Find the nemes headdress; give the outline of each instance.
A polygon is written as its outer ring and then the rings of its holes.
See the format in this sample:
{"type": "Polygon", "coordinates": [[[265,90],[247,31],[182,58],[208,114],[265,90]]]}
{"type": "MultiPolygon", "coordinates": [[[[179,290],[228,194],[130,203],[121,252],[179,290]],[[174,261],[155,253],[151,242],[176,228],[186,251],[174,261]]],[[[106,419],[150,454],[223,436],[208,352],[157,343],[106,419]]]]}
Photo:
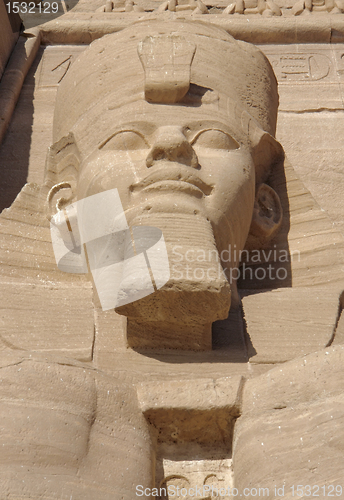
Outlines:
{"type": "Polygon", "coordinates": [[[270,64],[261,51],[251,44],[236,40],[222,29],[202,22],[182,21],[165,21],[152,20],[135,24],[123,31],[105,36],[90,45],[73,64],[60,86],[57,97],[54,121],[54,143],[58,142],[72,133],[82,160],[98,148],[109,133],[109,115],[113,114],[114,124],[122,106],[144,99],[148,102],[172,105],[192,106],[204,96],[204,103],[212,92],[216,93],[237,140],[242,141],[251,146],[256,168],[258,182],[265,180],[270,167],[283,153],[281,146],[274,140],[278,103],[277,82],[270,64]]]}

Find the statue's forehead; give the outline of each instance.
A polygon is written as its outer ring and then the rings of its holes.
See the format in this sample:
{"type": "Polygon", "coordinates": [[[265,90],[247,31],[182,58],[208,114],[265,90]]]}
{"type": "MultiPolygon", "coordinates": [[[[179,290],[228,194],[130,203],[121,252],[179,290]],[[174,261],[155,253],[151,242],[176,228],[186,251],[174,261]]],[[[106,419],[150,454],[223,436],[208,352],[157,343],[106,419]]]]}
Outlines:
{"type": "Polygon", "coordinates": [[[116,118],[112,123],[114,128],[120,128],[123,126],[141,127],[147,134],[152,133],[158,128],[164,126],[176,126],[185,127],[189,126],[195,128],[202,126],[202,122],[218,122],[229,128],[231,121],[228,115],[226,107],[222,108],[216,103],[191,107],[178,104],[174,105],[150,104],[142,100],[123,107],[118,113],[113,113],[116,118]]]}
{"type": "Polygon", "coordinates": [[[143,97],[127,104],[119,104],[114,108],[106,108],[102,114],[102,123],[106,123],[106,127],[97,126],[93,127],[86,127],[81,130],[81,124],[78,124],[75,134],[80,150],[83,150],[82,143],[93,144],[93,151],[99,149],[112,137],[117,133],[124,130],[131,130],[136,131],[146,136],[153,136],[162,127],[175,126],[190,133],[190,137],[199,130],[205,129],[218,128],[230,135],[240,143],[247,143],[247,136],[242,127],[240,113],[236,113],[234,108],[228,105],[226,97],[221,98],[194,106],[189,106],[178,104],[171,105],[147,103],[143,97]]]}

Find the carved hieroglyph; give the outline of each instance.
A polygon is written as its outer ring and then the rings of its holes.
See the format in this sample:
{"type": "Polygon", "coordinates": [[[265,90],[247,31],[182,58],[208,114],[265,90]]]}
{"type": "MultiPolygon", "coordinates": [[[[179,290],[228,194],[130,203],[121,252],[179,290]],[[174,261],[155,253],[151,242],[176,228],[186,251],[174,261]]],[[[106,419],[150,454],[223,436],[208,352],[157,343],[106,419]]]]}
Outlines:
{"type": "MultiPolygon", "coordinates": [[[[237,0],[232,2],[231,0],[211,0],[207,2],[200,0],[172,0],[158,1],[152,0],[148,2],[141,0],[107,0],[106,3],[98,6],[101,0],[93,7],[96,12],[102,12],[114,15],[140,13],[148,13],[154,11],[160,13],[165,13],[175,12],[190,16],[209,14],[214,15],[224,15],[247,16],[252,19],[252,15],[267,17],[292,17],[301,15],[306,16],[310,14],[322,16],[328,14],[342,14],[344,10],[344,5],[342,0],[237,0]]],[[[81,1],[74,9],[76,11],[89,11],[90,7],[85,1],[81,1]]]]}

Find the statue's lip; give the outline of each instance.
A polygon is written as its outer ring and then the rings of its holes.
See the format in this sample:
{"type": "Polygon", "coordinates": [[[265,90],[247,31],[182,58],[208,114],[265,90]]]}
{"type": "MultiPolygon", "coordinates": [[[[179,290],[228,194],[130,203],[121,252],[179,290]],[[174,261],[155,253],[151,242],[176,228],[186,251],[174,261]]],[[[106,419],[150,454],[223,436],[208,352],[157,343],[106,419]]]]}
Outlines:
{"type": "Polygon", "coordinates": [[[185,192],[186,185],[193,186],[204,195],[208,196],[213,191],[213,186],[206,183],[197,176],[194,168],[182,165],[170,164],[165,164],[165,166],[157,168],[142,180],[130,186],[130,190],[133,192],[141,191],[151,187],[162,189],[165,185],[166,188],[171,187],[178,190],[179,188],[185,192]]]}

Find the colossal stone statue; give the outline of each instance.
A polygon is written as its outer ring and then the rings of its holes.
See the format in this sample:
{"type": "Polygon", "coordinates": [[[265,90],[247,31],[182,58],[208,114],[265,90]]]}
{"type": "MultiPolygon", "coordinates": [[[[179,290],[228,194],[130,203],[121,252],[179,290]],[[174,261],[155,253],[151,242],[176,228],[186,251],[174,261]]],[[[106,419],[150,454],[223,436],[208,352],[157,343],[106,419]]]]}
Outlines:
{"type": "MultiPolygon", "coordinates": [[[[211,487],[224,487],[218,498],[232,498],[228,488],[234,486],[248,498],[257,497],[254,488],[268,488],[267,498],[322,495],[339,497],[342,444],[334,441],[330,433],[340,432],[342,393],[337,383],[343,380],[341,345],[273,368],[255,368],[244,358],[230,359],[211,357],[211,325],[228,317],[233,335],[240,312],[236,273],[241,251],[266,248],[282,226],[283,213],[279,194],[287,198],[281,179],[270,185],[274,172],[283,172],[283,151],[275,136],[278,103],[277,82],[268,60],[256,47],[236,40],[216,26],[180,21],[142,22],[93,42],[75,61],[60,85],[55,108],[53,144],[48,154],[44,186],[40,192],[35,186],[22,203],[30,207],[30,196],[44,197],[46,215],[53,221],[59,214],[72,234],[82,214],[69,208],[95,196],[98,203],[85,224],[95,225],[98,213],[104,214],[109,234],[116,227],[111,206],[107,218],[105,194],[117,190],[133,242],[144,248],[146,233],[137,240],[134,229],[158,228],[164,236],[170,270],[168,282],[158,288],[152,264],[149,276],[156,290],[152,294],[143,293],[147,283],[137,280],[136,268],[126,268],[121,278],[121,292],[133,289],[143,297],[108,312],[99,310],[103,291],[95,281],[93,302],[82,303],[78,326],[80,346],[90,340],[82,319],[95,315],[91,357],[79,346],[68,352],[45,349],[42,354],[8,341],[1,369],[2,469],[0,476],[1,498],[98,500],[177,497],[166,486],[185,488],[184,498],[216,496],[211,487]],[[105,361],[96,355],[103,348],[99,334],[116,335],[120,319],[116,313],[127,319],[125,342],[115,354],[117,337],[109,347],[105,361]],[[328,458],[322,456],[321,426],[329,437],[328,458]],[[329,359],[334,363],[336,378],[328,367],[329,359]],[[298,455],[290,448],[297,443],[298,455]]],[[[100,238],[93,247],[85,245],[88,262],[112,254],[111,240],[100,238]]],[[[64,313],[78,278],[74,276],[62,286],[60,314],[64,313]]],[[[270,292],[271,303],[281,303],[278,293],[270,292]]],[[[57,305],[42,296],[42,307],[57,305]]],[[[250,326],[250,294],[245,321],[250,326]]],[[[317,306],[318,291],[309,294],[317,306]]],[[[78,255],[77,245],[69,250],[78,255]]]]}
{"type": "MultiPolygon", "coordinates": [[[[163,231],[170,262],[178,256],[180,264],[171,269],[170,281],[157,292],[139,301],[117,308],[118,313],[128,316],[128,342],[133,347],[210,349],[211,345],[211,325],[216,319],[226,319],[231,302],[239,303],[232,269],[238,267],[238,257],[246,243],[251,225],[251,236],[265,243],[275,234],[282,220],[281,207],[278,196],[272,188],[264,184],[274,164],[282,158],[282,147],[274,140],[278,101],[276,80],[267,59],[253,46],[236,41],[221,30],[201,24],[164,22],[156,25],[153,32],[151,23],[135,26],[116,36],[107,36],[96,42],[78,59],[62,83],[58,93],[54,123],[54,145],[48,166],[54,173],[55,179],[49,178],[48,204],[52,213],[72,202],[117,187],[129,226],[141,225],[156,226],[163,231]],[[228,279],[220,271],[218,262],[229,252],[231,258],[221,262],[228,279]],[[203,252],[204,262],[198,258],[203,252]]],[[[137,275],[128,280],[127,287],[135,287],[137,275]]]]}

